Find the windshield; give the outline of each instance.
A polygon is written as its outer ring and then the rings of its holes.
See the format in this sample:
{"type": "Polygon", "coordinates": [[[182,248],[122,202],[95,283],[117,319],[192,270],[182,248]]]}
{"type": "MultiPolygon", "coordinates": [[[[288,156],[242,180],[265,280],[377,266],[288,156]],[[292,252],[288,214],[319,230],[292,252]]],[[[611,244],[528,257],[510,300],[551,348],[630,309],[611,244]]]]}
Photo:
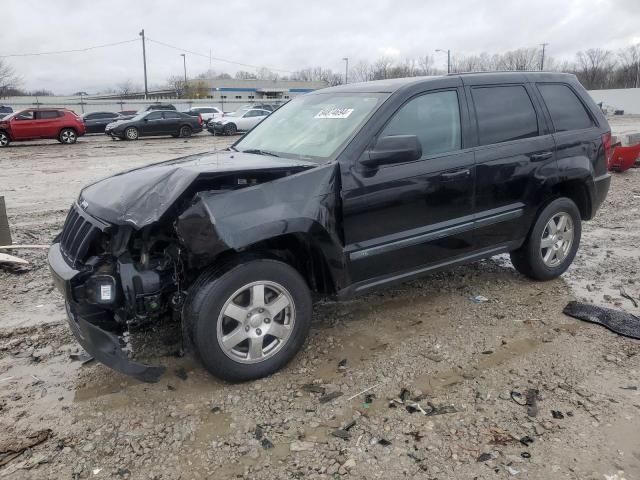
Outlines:
{"type": "Polygon", "coordinates": [[[280,156],[320,161],[331,159],[336,155],[340,147],[357,132],[359,128],[377,107],[387,98],[388,94],[374,93],[328,93],[306,95],[295,99],[274,112],[236,144],[235,148],[241,151],[248,150],[268,152],[280,156]]]}

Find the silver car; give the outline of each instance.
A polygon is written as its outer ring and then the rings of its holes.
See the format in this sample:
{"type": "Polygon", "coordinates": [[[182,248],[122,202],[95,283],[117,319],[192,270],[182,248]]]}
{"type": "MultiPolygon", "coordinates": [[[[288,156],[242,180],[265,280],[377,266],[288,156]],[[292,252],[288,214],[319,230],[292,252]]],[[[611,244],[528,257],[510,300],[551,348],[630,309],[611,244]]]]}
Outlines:
{"type": "Polygon", "coordinates": [[[210,122],[207,128],[209,132],[215,135],[218,134],[233,135],[238,132],[251,130],[253,128],[265,118],[273,112],[267,110],[254,108],[247,110],[239,110],[225,115],[220,119],[210,122]]]}

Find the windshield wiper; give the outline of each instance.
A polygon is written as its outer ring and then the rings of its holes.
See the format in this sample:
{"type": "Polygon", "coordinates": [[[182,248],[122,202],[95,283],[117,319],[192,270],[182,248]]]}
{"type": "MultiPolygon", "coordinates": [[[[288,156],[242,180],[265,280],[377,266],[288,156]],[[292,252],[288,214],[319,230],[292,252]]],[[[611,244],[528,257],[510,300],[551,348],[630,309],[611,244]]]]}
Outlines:
{"type": "Polygon", "coordinates": [[[281,157],[275,153],[272,152],[259,149],[245,149],[247,150],[242,150],[243,153],[247,153],[254,154],[270,156],[277,157],[281,157]]]}

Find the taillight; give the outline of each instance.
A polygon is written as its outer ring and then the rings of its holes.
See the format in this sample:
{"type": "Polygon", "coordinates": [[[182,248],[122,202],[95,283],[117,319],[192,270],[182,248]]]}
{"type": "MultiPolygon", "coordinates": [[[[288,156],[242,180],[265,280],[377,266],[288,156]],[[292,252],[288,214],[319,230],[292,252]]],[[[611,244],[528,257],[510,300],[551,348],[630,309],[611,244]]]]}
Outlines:
{"type": "Polygon", "coordinates": [[[602,142],[607,168],[609,168],[612,155],[612,139],[611,132],[607,132],[602,135],[602,142]]]}
{"type": "Polygon", "coordinates": [[[202,121],[203,123],[202,117],[200,113],[198,113],[198,121],[200,126],[202,126],[202,121]]]}

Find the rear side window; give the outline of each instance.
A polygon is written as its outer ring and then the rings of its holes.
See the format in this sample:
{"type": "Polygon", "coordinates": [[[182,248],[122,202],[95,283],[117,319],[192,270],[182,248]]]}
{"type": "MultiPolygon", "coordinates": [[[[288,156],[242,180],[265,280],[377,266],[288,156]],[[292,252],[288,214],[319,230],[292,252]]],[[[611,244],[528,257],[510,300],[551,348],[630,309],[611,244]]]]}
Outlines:
{"type": "Polygon", "coordinates": [[[176,112],[168,111],[167,111],[163,113],[164,118],[167,119],[178,119],[182,117],[176,112]]]}
{"type": "Polygon", "coordinates": [[[593,127],[593,122],[582,103],[578,98],[571,88],[566,85],[560,84],[538,84],[539,90],[546,104],[556,131],[558,132],[583,129],[593,127]]]}
{"type": "Polygon", "coordinates": [[[461,146],[461,134],[458,98],[456,91],[443,91],[424,94],[409,101],[399,110],[383,130],[381,136],[410,135],[416,135],[422,146],[423,157],[458,150],[461,146]]]}
{"type": "Polygon", "coordinates": [[[58,112],[56,111],[39,111],[41,112],[36,112],[36,119],[51,119],[58,118],[58,112]]]}
{"type": "Polygon", "coordinates": [[[480,145],[486,145],[538,136],[538,127],[537,116],[531,100],[523,85],[509,86],[483,87],[471,89],[476,112],[480,145]]]}

